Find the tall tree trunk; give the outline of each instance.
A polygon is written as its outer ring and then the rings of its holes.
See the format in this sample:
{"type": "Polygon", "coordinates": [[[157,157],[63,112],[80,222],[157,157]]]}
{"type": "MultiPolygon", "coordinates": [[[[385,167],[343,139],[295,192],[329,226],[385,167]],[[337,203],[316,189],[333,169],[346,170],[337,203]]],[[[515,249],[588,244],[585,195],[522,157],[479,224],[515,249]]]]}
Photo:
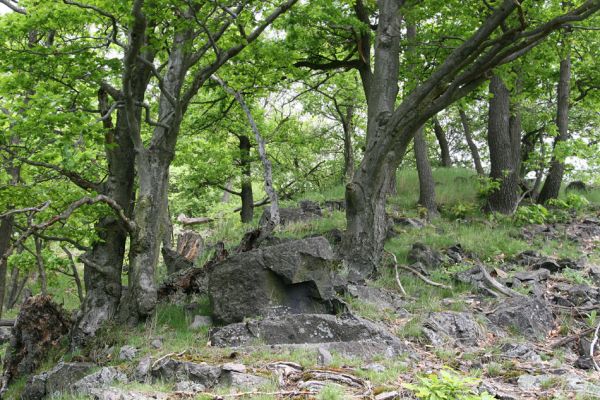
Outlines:
{"type": "Polygon", "coordinates": [[[344,169],[343,173],[344,175],[343,179],[345,184],[353,180],[355,165],[354,156],[353,141],[352,139],[354,127],[353,121],[354,113],[354,104],[348,106],[346,110],[346,114],[343,119],[342,128],[343,126],[344,144],[344,169]]]}
{"type": "Polygon", "coordinates": [[[241,202],[242,202],[240,214],[242,223],[249,223],[253,221],[254,203],[251,170],[251,162],[250,155],[251,145],[249,137],[245,135],[239,135],[240,164],[242,172],[241,183],[241,202]]]}
{"type": "Polygon", "coordinates": [[[433,122],[435,135],[439,144],[440,149],[441,165],[442,167],[446,167],[448,168],[452,166],[452,163],[450,153],[449,145],[447,140],[446,135],[437,117],[433,117],[433,122]]]}
{"type": "Polygon", "coordinates": [[[422,125],[415,134],[414,139],[414,151],[416,162],[419,181],[419,199],[418,204],[425,208],[427,210],[428,218],[434,218],[439,216],[436,203],[435,182],[432,172],[432,170],[427,151],[427,144],[424,137],[424,129],[422,125]]]}
{"type": "Polygon", "coordinates": [[[387,219],[385,211],[386,198],[389,190],[391,179],[395,179],[395,171],[408,143],[397,146],[392,142],[387,126],[393,112],[398,89],[400,25],[399,1],[380,1],[380,17],[377,30],[377,42],[375,48],[375,70],[369,86],[368,107],[367,141],[365,155],[360,166],[355,173],[353,181],[346,185],[346,209],[347,229],[344,244],[351,280],[361,280],[376,273],[382,254],[384,241],[387,234],[387,219]]]}
{"type": "MultiPolygon", "coordinates": [[[[14,218],[10,217],[0,219],[0,254],[4,254],[7,250],[10,245],[10,240],[12,235],[13,223],[13,219],[14,218]]],[[[4,303],[6,288],[6,279],[7,273],[8,263],[2,259],[0,262],[0,319],[4,308],[4,303]]]]}
{"type": "Polygon", "coordinates": [[[540,203],[544,203],[551,199],[558,197],[564,173],[565,167],[564,161],[556,155],[556,150],[569,139],[568,126],[569,100],[571,67],[570,56],[568,56],[560,62],[560,75],[557,93],[557,119],[558,135],[555,140],[554,144],[555,154],[553,155],[549,171],[544,184],[537,200],[540,203]]]}
{"type": "Polygon", "coordinates": [[[475,169],[478,175],[482,176],[486,174],[482,166],[478,148],[472,137],[472,132],[468,118],[463,108],[459,108],[459,112],[466,140],[471,153],[474,164],[475,169]]]}
{"type": "MultiPolygon", "coordinates": [[[[489,89],[493,96],[489,103],[488,136],[488,143],[490,151],[490,157],[491,169],[490,178],[499,183],[500,187],[489,194],[487,208],[491,211],[506,214],[512,214],[516,209],[519,198],[519,180],[518,161],[515,157],[516,147],[511,136],[510,97],[509,92],[502,80],[497,76],[493,76],[490,82],[489,89]]],[[[515,134],[514,128],[512,134],[515,134]]]]}

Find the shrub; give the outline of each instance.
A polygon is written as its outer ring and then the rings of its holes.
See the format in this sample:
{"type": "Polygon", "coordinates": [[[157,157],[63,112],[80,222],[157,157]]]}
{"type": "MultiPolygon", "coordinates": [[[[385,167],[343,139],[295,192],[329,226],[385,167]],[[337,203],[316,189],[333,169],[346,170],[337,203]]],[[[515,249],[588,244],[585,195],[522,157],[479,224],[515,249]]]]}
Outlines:
{"type": "Polygon", "coordinates": [[[545,222],[550,215],[549,211],[543,206],[538,204],[526,206],[520,206],[515,213],[514,216],[515,223],[518,225],[533,224],[541,224],[545,222]]]}
{"type": "Polygon", "coordinates": [[[479,381],[477,378],[465,377],[460,375],[451,369],[445,368],[437,374],[432,374],[418,377],[419,384],[404,384],[403,386],[412,391],[417,398],[428,400],[491,400],[495,398],[486,392],[477,394],[474,387],[479,381]]]}

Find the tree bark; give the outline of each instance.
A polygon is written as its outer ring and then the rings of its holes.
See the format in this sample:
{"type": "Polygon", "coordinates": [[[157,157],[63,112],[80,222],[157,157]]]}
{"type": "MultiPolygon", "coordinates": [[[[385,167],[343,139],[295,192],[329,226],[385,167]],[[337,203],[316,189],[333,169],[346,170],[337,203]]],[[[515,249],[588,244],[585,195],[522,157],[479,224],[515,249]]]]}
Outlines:
{"type": "Polygon", "coordinates": [[[344,242],[346,257],[349,267],[351,280],[362,280],[376,273],[383,249],[384,240],[387,235],[387,221],[385,206],[391,179],[394,179],[399,160],[406,150],[406,145],[394,146],[387,130],[390,117],[393,112],[398,89],[400,24],[399,2],[392,0],[380,1],[380,16],[377,31],[377,39],[375,47],[375,70],[370,83],[368,98],[368,114],[366,150],[361,165],[355,173],[353,181],[346,186],[346,208],[347,230],[344,242]]]}
{"type": "Polygon", "coordinates": [[[440,156],[441,166],[448,168],[452,166],[452,163],[450,153],[449,145],[447,140],[446,135],[437,117],[434,117],[433,120],[434,131],[440,148],[440,156]]]}
{"type": "Polygon", "coordinates": [[[352,104],[347,106],[345,115],[342,120],[344,149],[344,169],[343,174],[344,184],[352,181],[354,174],[355,167],[353,143],[353,139],[352,139],[354,128],[353,120],[354,116],[354,104],[352,104]]]}
{"type": "MultiPolygon", "coordinates": [[[[558,135],[555,140],[554,145],[555,152],[569,138],[568,127],[569,102],[571,66],[570,56],[568,56],[560,62],[560,75],[557,93],[557,117],[556,121],[558,129],[558,135]]],[[[541,204],[558,197],[564,173],[565,167],[564,161],[554,153],[551,163],[549,171],[544,184],[537,200],[541,204]]]]}
{"type": "MultiPolygon", "coordinates": [[[[90,250],[78,258],[84,265],[85,298],[81,306],[81,312],[72,336],[73,345],[81,345],[99,329],[103,323],[114,318],[120,305],[122,294],[122,270],[128,234],[116,216],[110,215],[101,218],[95,228],[98,241],[94,242],[90,250]]],[[[111,117],[102,121],[105,129],[105,152],[107,160],[108,176],[101,192],[113,199],[130,218],[133,205],[135,174],[135,154],[129,133],[125,113],[118,109],[114,126],[111,117]]],[[[105,90],[99,90],[100,110],[104,116],[109,110],[109,99],[105,90]]],[[[138,93],[143,93],[142,88],[138,88],[138,93]]]]}
{"type": "MultiPolygon", "coordinates": [[[[0,254],[4,254],[4,253],[8,248],[10,244],[10,240],[12,235],[13,223],[13,219],[14,218],[10,217],[0,219],[0,254]]],[[[0,319],[3,313],[4,305],[4,301],[6,289],[6,280],[8,264],[7,261],[0,260],[0,319]]]]}
{"type": "Polygon", "coordinates": [[[36,263],[38,270],[38,277],[40,285],[42,295],[46,296],[48,292],[47,289],[47,278],[46,273],[45,266],[42,254],[42,240],[37,237],[34,238],[35,250],[36,263]]]}
{"type": "Polygon", "coordinates": [[[425,208],[427,210],[428,218],[434,218],[439,216],[436,203],[435,184],[431,166],[427,152],[427,145],[424,136],[424,129],[422,125],[415,134],[414,139],[414,146],[413,146],[416,162],[419,181],[419,199],[418,204],[425,208]]]}
{"type": "MultiPolygon", "coordinates": [[[[500,186],[489,194],[487,208],[491,211],[506,214],[512,214],[516,209],[519,198],[519,179],[518,162],[515,158],[516,146],[513,142],[515,137],[511,137],[510,108],[510,94],[503,81],[497,76],[493,76],[490,81],[489,90],[493,96],[489,103],[488,132],[488,142],[490,153],[491,172],[490,177],[494,182],[498,182],[500,186]]],[[[515,135],[514,128],[512,134],[515,135]]]]}
{"type": "Polygon", "coordinates": [[[241,209],[240,214],[242,223],[251,223],[253,219],[254,205],[251,170],[251,162],[250,155],[251,145],[249,137],[245,135],[239,135],[240,165],[242,173],[241,182],[241,209]]]}
{"type": "Polygon", "coordinates": [[[459,112],[466,140],[471,153],[474,164],[475,169],[478,175],[482,176],[486,174],[482,167],[481,160],[477,146],[473,139],[470,124],[468,118],[464,109],[460,108],[459,112]]]}

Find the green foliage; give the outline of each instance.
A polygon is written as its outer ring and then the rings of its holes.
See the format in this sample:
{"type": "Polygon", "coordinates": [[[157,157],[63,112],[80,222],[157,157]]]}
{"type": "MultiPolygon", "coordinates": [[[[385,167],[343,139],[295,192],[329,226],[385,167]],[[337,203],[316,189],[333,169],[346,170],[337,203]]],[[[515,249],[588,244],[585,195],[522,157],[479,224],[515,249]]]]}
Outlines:
{"type": "Polygon", "coordinates": [[[478,383],[478,379],[462,376],[458,373],[448,368],[442,370],[437,374],[433,374],[417,377],[419,383],[415,384],[403,384],[403,386],[412,391],[417,398],[427,400],[490,400],[495,398],[486,392],[478,394],[473,387],[478,383]]]}
{"type": "Polygon", "coordinates": [[[500,188],[502,183],[501,179],[496,179],[488,177],[480,176],[478,179],[478,194],[481,199],[487,199],[492,193],[500,188]]]}
{"type": "Polygon", "coordinates": [[[538,204],[532,204],[534,205],[522,206],[518,207],[518,208],[514,215],[514,220],[516,224],[520,226],[528,224],[541,224],[545,223],[550,214],[547,208],[542,205],[538,204]]]}

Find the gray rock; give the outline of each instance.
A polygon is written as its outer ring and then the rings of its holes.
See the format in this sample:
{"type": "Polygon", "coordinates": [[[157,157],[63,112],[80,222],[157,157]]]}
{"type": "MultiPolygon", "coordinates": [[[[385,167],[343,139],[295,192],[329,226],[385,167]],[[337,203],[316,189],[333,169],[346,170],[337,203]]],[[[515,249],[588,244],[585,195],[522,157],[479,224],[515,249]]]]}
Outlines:
{"type": "Polygon", "coordinates": [[[588,398],[600,398],[600,387],[597,383],[597,379],[594,383],[588,381],[581,377],[573,373],[565,375],[564,379],[567,388],[577,394],[588,396],[588,398]]]}
{"type": "Polygon", "coordinates": [[[440,253],[426,245],[422,243],[415,243],[412,247],[408,254],[407,259],[409,263],[413,264],[417,263],[421,263],[426,269],[436,269],[444,262],[444,258],[440,253]]]}
{"type": "MultiPolygon", "coordinates": [[[[295,222],[305,221],[316,218],[323,216],[322,215],[321,209],[318,203],[306,200],[299,202],[300,208],[279,208],[280,218],[280,225],[286,225],[295,222]]],[[[263,227],[270,218],[270,208],[266,207],[264,210],[258,225],[263,227]]]]}
{"type": "Polygon", "coordinates": [[[501,348],[504,357],[510,358],[514,358],[526,361],[538,362],[542,361],[540,356],[538,355],[530,344],[522,343],[505,343],[501,348]]]}
{"type": "Polygon", "coordinates": [[[398,313],[406,317],[409,313],[403,308],[406,306],[406,302],[398,295],[388,290],[381,288],[373,287],[365,285],[356,285],[352,284],[347,286],[347,293],[353,297],[370,304],[381,311],[390,310],[398,313]]]}
{"type": "Polygon", "coordinates": [[[488,316],[491,321],[503,328],[509,330],[513,330],[527,337],[545,337],[552,329],[554,325],[554,320],[553,315],[546,303],[542,300],[537,298],[533,299],[525,297],[514,297],[503,301],[493,313],[488,316]]]}
{"type": "Polygon", "coordinates": [[[0,327],[0,344],[8,343],[9,342],[12,335],[12,331],[11,333],[12,328],[10,327],[0,327]]]}
{"type": "Polygon", "coordinates": [[[133,377],[136,381],[143,382],[147,381],[149,376],[150,371],[152,362],[152,358],[149,356],[142,358],[138,364],[135,370],[134,369],[133,377]]]}
{"type": "Polygon", "coordinates": [[[588,273],[590,277],[596,285],[600,285],[600,266],[596,265],[591,265],[588,273]]]}
{"type": "Polygon", "coordinates": [[[579,285],[575,285],[569,288],[567,292],[569,302],[573,305],[579,306],[588,305],[585,303],[590,303],[589,305],[593,305],[598,302],[599,294],[599,290],[588,285],[580,284],[579,285]]]}
{"type": "Polygon", "coordinates": [[[38,375],[33,376],[25,387],[22,397],[23,400],[37,400],[53,394],[68,391],[74,383],[81,379],[95,365],[91,363],[71,363],[59,362],[55,367],[48,371],[38,375]]]}
{"type": "Polygon", "coordinates": [[[423,322],[423,332],[429,341],[434,345],[441,345],[455,343],[467,346],[474,346],[484,338],[484,331],[477,321],[476,321],[470,313],[445,311],[443,312],[437,312],[429,314],[428,318],[423,322]]]}
{"type": "Polygon", "coordinates": [[[194,318],[193,322],[190,324],[189,329],[192,330],[197,330],[203,327],[208,327],[213,325],[212,317],[208,316],[196,315],[194,318]]]}
{"type": "Polygon", "coordinates": [[[246,369],[245,365],[238,363],[226,363],[221,366],[223,371],[228,371],[241,373],[245,373],[246,369]]]}
{"type": "Polygon", "coordinates": [[[556,273],[562,271],[564,268],[558,261],[553,259],[547,258],[546,258],[539,261],[532,266],[533,269],[545,269],[551,272],[552,273],[556,273]]]}
{"type": "Polygon", "coordinates": [[[578,348],[579,352],[579,358],[575,362],[574,366],[578,368],[586,370],[590,370],[594,368],[594,365],[590,355],[591,342],[587,339],[583,337],[580,337],[578,348]]]}
{"type": "Polygon", "coordinates": [[[326,366],[330,365],[333,361],[333,357],[331,353],[327,349],[323,347],[319,347],[317,351],[317,364],[320,366],[326,366]]]}
{"type": "Polygon", "coordinates": [[[550,270],[543,268],[532,271],[528,271],[520,272],[514,274],[514,278],[522,282],[532,281],[535,282],[539,282],[547,280],[550,276],[550,270]]]}
{"type": "Polygon", "coordinates": [[[299,314],[268,317],[263,319],[233,324],[212,331],[210,336],[212,345],[220,347],[252,345],[258,342],[265,345],[290,344],[320,344],[332,342],[378,341],[382,344],[393,349],[403,349],[404,347],[397,337],[391,334],[381,327],[371,322],[348,314],[340,316],[321,314],[299,314]]]}
{"type": "Polygon", "coordinates": [[[83,394],[87,394],[91,393],[92,389],[106,387],[115,382],[126,383],[128,380],[126,375],[113,367],[103,367],[101,370],[86,376],[75,383],[72,387],[74,393],[83,394]]]}
{"type": "Polygon", "coordinates": [[[427,223],[424,221],[416,218],[402,217],[392,217],[392,220],[394,224],[410,227],[417,229],[419,229],[425,227],[427,223]]]}
{"type": "Polygon", "coordinates": [[[377,363],[372,363],[365,365],[362,369],[375,372],[380,373],[384,372],[386,370],[385,366],[382,365],[377,363]]]}
{"type": "Polygon", "coordinates": [[[339,303],[336,298],[335,288],[343,282],[336,272],[339,265],[327,240],[321,236],[307,239],[289,241],[281,244],[234,255],[215,267],[209,277],[209,294],[213,311],[213,317],[218,321],[224,323],[240,322],[249,317],[264,316],[270,314],[274,308],[283,307],[291,313],[334,313],[339,303]]]}
{"type": "Polygon", "coordinates": [[[206,390],[205,386],[199,383],[190,381],[183,381],[175,384],[175,391],[184,392],[198,393],[203,392],[206,390]]]}
{"type": "Polygon", "coordinates": [[[517,384],[519,388],[525,391],[535,391],[540,389],[543,383],[553,379],[554,376],[549,374],[535,375],[526,374],[518,377],[517,384]]]}
{"type": "Polygon", "coordinates": [[[202,384],[206,387],[212,387],[217,383],[221,374],[221,368],[217,366],[212,366],[204,363],[200,364],[184,361],[180,361],[169,358],[166,358],[157,363],[151,370],[151,374],[154,379],[170,382],[176,382],[189,381],[202,384]]]}
{"type": "Polygon", "coordinates": [[[126,345],[122,347],[121,348],[119,352],[119,359],[121,360],[130,361],[134,359],[137,354],[137,350],[134,346],[126,345]]]}
{"type": "Polygon", "coordinates": [[[223,372],[219,380],[219,385],[224,386],[238,388],[244,388],[248,389],[257,388],[264,385],[269,383],[269,380],[263,377],[249,374],[231,371],[223,371],[223,372]]]}
{"type": "Polygon", "coordinates": [[[163,344],[163,343],[162,339],[158,338],[157,339],[153,339],[150,344],[153,348],[158,349],[162,348],[163,344]]]}
{"type": "Polygon", "coordinates": [[[97,400],[168,400],[172,395],[168,393],[144,393],[136,391],[132,391],[115,388],[109,387],[111,388],[100,388],[92,389],[90,394],[92,399],[97,400]]]}

